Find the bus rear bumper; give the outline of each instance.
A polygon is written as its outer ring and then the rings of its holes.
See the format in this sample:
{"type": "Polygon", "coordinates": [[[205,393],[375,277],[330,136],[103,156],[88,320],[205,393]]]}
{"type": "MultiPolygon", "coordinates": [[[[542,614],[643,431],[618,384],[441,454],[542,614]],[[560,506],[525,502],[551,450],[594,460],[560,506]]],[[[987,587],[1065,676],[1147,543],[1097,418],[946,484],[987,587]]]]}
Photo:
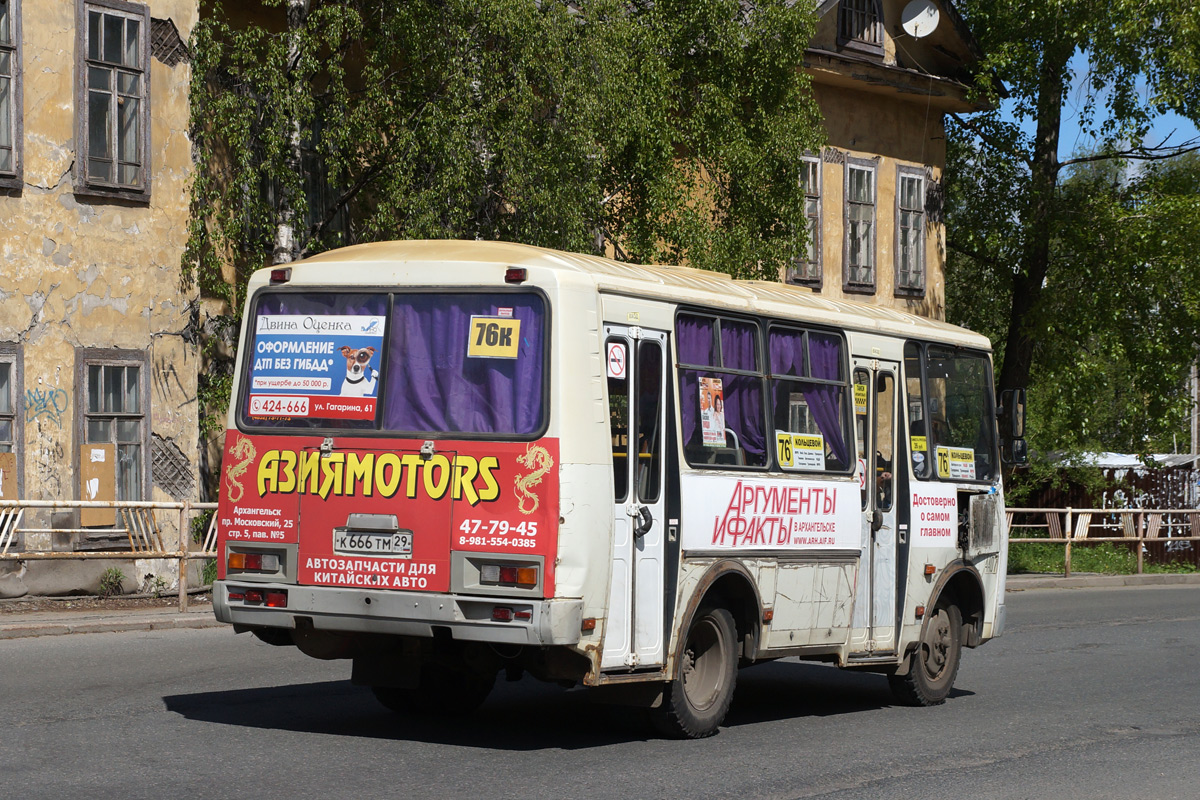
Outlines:
{"type": "Polygon", "coordinates": [[[325,587],[308,587],[291,584],[247,583],[216,581],[213,588],[213,607],[217,620],[248,628],[298,628],[297,619],[313,629],[346,634],[362,633],[424,637],[434,637],[435,628],[447,629],[455,640],[542,646],[577,644],[581,639],[582,601],[578,599],[537,600],[522,598],[488,597],[325,587]],[[231,591],[286,592],[286,606],[270,606],[228,598],[231,591]]]}

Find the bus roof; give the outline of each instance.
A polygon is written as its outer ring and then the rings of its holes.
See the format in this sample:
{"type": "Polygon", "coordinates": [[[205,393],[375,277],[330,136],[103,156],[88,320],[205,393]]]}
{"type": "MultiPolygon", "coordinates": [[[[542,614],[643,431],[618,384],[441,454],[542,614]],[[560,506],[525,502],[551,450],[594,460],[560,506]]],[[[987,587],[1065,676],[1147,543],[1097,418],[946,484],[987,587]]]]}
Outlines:
{"type": "MultiPolygon", "coordinates": [[[[736,280],[724,273],[672,265],[641,265],[594,256],[500,241],[444,240],[411,240],[364,244],[328,251],[294,263],[293,283],[327,284],[330,264],[352,264],[363,269],[355,274],[338,273],[348,283],[384,285],[390,281],[374,276],[387,267],[416,262],[547,269],[589,276],[599,291],[721,308],[743,313],[787,317],[802,321],[901,336],[930,339],[991,351],[988,338],[958,326],[889,308],[855,301],[824,299],[806,287],[762,280],[736,280]]],[[[265,269],[257,282],[266,283],[265,269]]]]}

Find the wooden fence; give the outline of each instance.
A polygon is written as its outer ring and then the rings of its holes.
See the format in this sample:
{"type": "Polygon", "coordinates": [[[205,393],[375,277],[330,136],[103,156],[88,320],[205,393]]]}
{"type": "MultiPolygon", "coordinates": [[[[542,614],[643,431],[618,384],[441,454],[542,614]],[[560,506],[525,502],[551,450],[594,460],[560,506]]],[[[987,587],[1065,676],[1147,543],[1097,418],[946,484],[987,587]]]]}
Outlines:
{"type": "Polygon", "coordinates": [[[1064,548],[1064,571],[1067,576],[1071,575],[1072,547],[1081,543],[1120,542],[1135,547],[1138,575],[1143,573],[1147,544],[1181,545],[1200,541],[1200,509],[1078,509],[1077,508],[1007,508],[1007,529],[1010,543],[1062,544],[1064,548]]]}

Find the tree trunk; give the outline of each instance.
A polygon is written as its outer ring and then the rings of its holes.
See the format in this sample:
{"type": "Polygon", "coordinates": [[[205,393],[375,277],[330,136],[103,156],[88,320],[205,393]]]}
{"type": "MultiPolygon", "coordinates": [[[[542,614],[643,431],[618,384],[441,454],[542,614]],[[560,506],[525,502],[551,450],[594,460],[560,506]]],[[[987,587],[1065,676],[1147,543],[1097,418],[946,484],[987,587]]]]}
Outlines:
{"type": "MultiPolygon", "coordinates": [[[[281,185],[276,214],[276,232],[272,258],[273,264],[284,264],[295,260],[300,250],[295,233],[295,199],[292,188],[286,184],[281,185]]],[[[289,36],[288,54],[289,86],[293,93],[299,89],[291,85],[295,78],[294,72],[299,60],[299,31],[307,18],[310,0],[288,0],[287,17],[289,36]]],[[[287,161],[289,175],[302,175],[301,133],[299,120],[293,115],[289,121],[289,153],[287,161]]]]}
{"type": "Polygon", "coordinates": [[[1053,232],[1054,205],[1060,167],[1058,153],[1066,65],[1075,48],[1073,42],[1056,42],[1047,46],[1043,54],[1037,104],[1037,123],[1031,168],[1030,199],[1022,226],[1027,236],[1020,270],[1013,276],[1012,309],[1007,333],[1003,364],[999,380],[999,391],[1028,387],[1038,330],[1032,327],[1032,317],[1038,310],[1050,264],[1050,244],[1053,232]]]}

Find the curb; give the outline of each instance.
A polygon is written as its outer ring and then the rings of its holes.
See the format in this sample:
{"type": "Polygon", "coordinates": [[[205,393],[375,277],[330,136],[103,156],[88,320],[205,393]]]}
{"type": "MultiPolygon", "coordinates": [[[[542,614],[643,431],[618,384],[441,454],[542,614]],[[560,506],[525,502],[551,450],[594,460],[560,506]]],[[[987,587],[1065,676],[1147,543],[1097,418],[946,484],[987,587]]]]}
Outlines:
{"type": "Polygon", "coordinates": [[[1173,585],[1200,585],[1200,573],[1124,575],[1107,575],[1091,573],[1065,577],[1061,575],[1008,575],[1006,583],[1006,592],[1013,592],[1034,589],[1116,588],[1125,587],[1173,585]]]}
{"type": "Polygon", "coordinates": [[[87,614],[72,620],[73,612],[54,612],[44,615],[30,615],[30,618],[5,621],[0,618],[0,640],[37,637],[58,636],[71,634],[125,632],[230,627],[225,623],[217,621],[210,610],[183,613],[173,610],[151,614],[140,612],[112,612],[108,614],[87,614]]]}

